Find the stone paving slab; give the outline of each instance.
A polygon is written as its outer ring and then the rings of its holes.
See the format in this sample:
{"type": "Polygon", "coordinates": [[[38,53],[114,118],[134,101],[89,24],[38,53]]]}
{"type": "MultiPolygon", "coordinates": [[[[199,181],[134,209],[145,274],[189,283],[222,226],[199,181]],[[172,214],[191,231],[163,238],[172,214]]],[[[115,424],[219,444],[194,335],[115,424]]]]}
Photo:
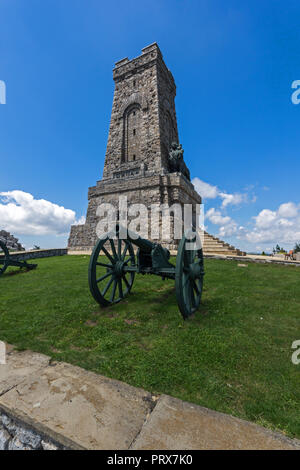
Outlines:
{"type": "Polygon", "coordinates": [[[49,357],[42,354],[30,352],[31,351],[19,352],[15,351],[12,346],[7,346],[7,364],[0,365],[0,396],[23,381],[28,377],[42,369],[48,365],[50,361],[49,357]]]}
{"type": "Polygon", "coordinates": [[[7,357],[7,365],[0,365],[0,414],[4,412],[20,423],[67,448],[80,449],[134,450],[145,449],[156,450],[247,449],[300,449],[300,441],[289,439],[279,433],[275,433],[249,422],[167,396],[155,397],[145,391],[115,380],[110,379],[69,364],[52,362],[49,357],[28,351],[22,352],[10,351],[7,357]]]}
{"type": "Polygon", "coordinates": [[[27,379],[0,397],[0,408],[26,422],[30,422],[36,429],[49,435],[54,439],[73,448],[98,449],[128,449],[140,430],[152,407],[152,401],[151,394],[123,383],[95,374],[65,363],[55,363],[36,373],[32,373],[27,379]]]}
{"type": "Polygon", "coordinates": [[[236,450],[300,450],[300,441],[289,439],[279,433],[275,433],[249,422],[221,413],[217,412],[164,395],[159,399],[155,408],[131,448],[137,450],[145,449],[150,450],[236,450]]]}

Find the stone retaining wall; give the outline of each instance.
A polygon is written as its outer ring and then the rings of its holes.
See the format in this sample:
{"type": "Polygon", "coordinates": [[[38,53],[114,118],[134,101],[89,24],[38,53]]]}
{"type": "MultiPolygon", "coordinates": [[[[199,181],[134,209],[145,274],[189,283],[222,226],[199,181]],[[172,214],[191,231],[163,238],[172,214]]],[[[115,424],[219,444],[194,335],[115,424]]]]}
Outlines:
{"type": "Polygon", "coordinates": [[[17,420],[0,411],[0,450],[62,450],[66,450],[66,448],[46,436],[44,436],[31,429],[26,425],[17,420]]]}
{"type": "Polygon", "coordinates": [[[14,252],[13,252],[9,254],[11,259],[13,259],[17,261],[25,261],[33,259],[48,257],[57,256],[67,255],[67,248],[62,248],[60,249],[56,248],[54,249],[45,249],[28,251],[14,252]]]}

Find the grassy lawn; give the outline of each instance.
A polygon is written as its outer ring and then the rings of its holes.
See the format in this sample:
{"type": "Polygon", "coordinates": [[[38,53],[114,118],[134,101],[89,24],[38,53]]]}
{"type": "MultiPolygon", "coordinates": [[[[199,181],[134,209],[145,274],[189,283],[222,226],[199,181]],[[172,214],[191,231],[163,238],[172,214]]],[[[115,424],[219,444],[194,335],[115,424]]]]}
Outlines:
{"type": "Polygon", "coordinates": [[[300,269],[293,267],[251,264],[244,268],[234,261],[206,260],[205,287],[202,306],[193,319],[183,322],[177,307],[173,281],[162,281],[159,277],[138,275],[135,280],[132,294],[116,306],[103,309],[91,298],[87,282],[88,256],[66,256],[38,260],[38,269],[11,275],[9,269],[0,280],[0,339],[18,346],[47,354],[57,360],[69,362],[156,393],[166,393],[182,399],[253,421],[273,429],[278,429],[291,436],[300,437],[300,366],[291,364],[292,341],[300,338],[300,269]]]}

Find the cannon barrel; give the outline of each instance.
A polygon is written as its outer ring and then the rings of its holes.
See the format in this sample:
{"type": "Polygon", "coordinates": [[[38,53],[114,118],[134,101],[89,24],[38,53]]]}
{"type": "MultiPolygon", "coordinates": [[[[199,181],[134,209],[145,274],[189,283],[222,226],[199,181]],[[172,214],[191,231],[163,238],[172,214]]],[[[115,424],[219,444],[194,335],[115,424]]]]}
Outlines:
{"type": "Polygon", "coordinates": [[[127,235],[127,239],[139,248],[145,253],[151,254],[152,250],[157,246],[159,246],[160,247],[162,251],[164,251],[166,256],[168,260],[170,256],[170,253],[168,249],[163,247],[160,245],[150,241],[146,239],[144,239],[134,232],[127,230],[123,227],[119,225],[119,233],[122,235],[127,235]],[[123,234],[122,232],[123,229],[123,234]]]}
{"type": "Polygon", "coordinates": [[[151,252],[155,245],[154,243],[146,239],[144,239],[140,236],[133,232],[129,230],[128,231],[128,239],[135,245],[140,248],[143,252],[147,253],[151,253],[151,252]]]}

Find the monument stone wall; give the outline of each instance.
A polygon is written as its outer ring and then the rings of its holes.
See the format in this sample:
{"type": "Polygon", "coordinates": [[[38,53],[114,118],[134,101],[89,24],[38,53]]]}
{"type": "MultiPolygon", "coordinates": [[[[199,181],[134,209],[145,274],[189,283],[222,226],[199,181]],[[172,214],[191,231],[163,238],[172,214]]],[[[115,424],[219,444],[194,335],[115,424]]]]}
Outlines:
{"type": "MultiPolygon", "coordinates": [[[[175,105],[176,88],[173,76],[166,66],[158,45],[155,43],[144,48],[140,56],[130,61],[127,57],[116,63],[113,72],[115,87],[103,177],[95,186],[88,188],[88,207],[85,225],[71,226],[68,247],[73,250],[87,250],[92,248],[97,240],[96,228],[100,219],[97,215],[97,207],[103,203],[109,203],[118,208],[119,196],[126,196],[128,205],[135,203],[146,205],[149,210],[153,204],[192,204],[194,217],[196,217],[196,205],[201,203],[201,198],[188,178],[180,172],[171,172],[169,161],[169,150],[172,142],[178,142],[178,135],[175,105]]],[[[163,238],[162,233],[158,242],[171,249],[176,248],[179,240],[163,238]]]]}

